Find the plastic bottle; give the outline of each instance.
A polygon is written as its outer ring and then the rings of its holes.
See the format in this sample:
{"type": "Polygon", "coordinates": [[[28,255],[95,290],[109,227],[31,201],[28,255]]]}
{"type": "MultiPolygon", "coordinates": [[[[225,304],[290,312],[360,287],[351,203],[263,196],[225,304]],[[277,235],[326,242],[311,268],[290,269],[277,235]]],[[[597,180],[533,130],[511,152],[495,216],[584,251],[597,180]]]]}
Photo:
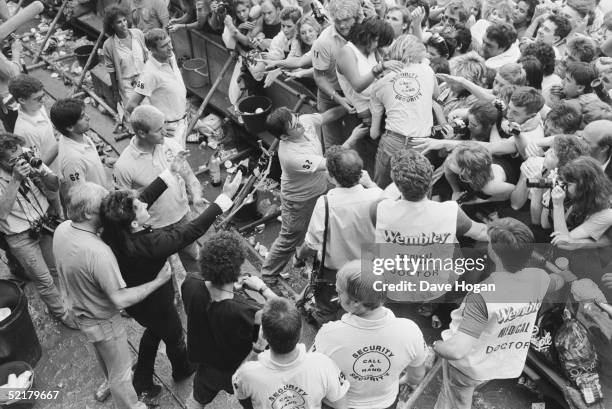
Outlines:
{"type": "Polygon", "coordinates": [[[209,162],[209,167],[211,179],[211,184],[214,186],[219,186],[221,183],[221,172],[220,165],[221,161],[217,153],[214,153],[209,162]]]}

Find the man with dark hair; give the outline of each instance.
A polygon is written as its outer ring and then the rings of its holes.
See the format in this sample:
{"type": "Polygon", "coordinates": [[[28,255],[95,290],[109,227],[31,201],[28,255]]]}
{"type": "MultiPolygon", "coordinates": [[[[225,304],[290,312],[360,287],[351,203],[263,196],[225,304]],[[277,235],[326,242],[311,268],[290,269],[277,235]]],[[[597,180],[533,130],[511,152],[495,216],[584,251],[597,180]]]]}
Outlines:
{"type": "Polygon", "coordinates": [[[241,277],[241,267],[245,260],[246,251],[238,235],[227,232],[219,232],[207,238],[202,247],[200,260],[202,273],[190,274],[182,285],[182,295],[187,316],[187,341],[189,362],[197,363],[198,367],[193,383],[193,391],[187,402],[187,409],[196,409],[203,408],[214,399],[221,389],[233,394],[231,377],[252,350],[253,342],[257,340],[261,318],[256,307],[234,292],[234,284],[238,284],[251,290],[258,292],[268,300],[277,296],[257,276],[241,277]]]}
{"type": "Polygon", "coordinates": [[[481,52],[482,57],[485,58],[485,65],[492,70],[496,70],[500,67],[508,63],[513,63],[517,61],[520,56],[520,51],[516,43],[517,35],[516,31],[510,24],[504,23],[490,25],[487,29],[483,40],[481,52]]]}
{"type": "Polygon", "coordinates": [[[19,105],[18,112],[18,116],[15,125],[14,133],[23,137],[26,141],[27,146],[51,168],[55,169],[54,163],[58,153],[58,144],[54,133],[52,124],[47,114],[44,104],[45,93],[43,84],[37,79],[28,75],[20,75],[9,81],[9,91],[17,101],[19,105]]]}
{"type": "Polygon", "coordinates": [[[580,97],[593,92],[591,85],[592,81],[598,78],[598,73],[593,64],[582,62],[568,63],[562,83],[562,93],[561,95],[565,101],[572,103],[573,102],[579,106],[583,105],[580,97]]]}
{"type": "Polygon", "coordinates": [[[363,162],[355,150],[339,146],[333,146],[327,151],[326,160],[329,181],[336,186],[328,192],[326,196],[318,198],[309,224],[304,243],[298,251],[298,257],[303,258],[316,253],[318,261],[322,260],[323,251],[325,251],[325,264],[322,270],[324,275],[318,278],[314,291],[315,299],[315,307],[311,315],[311,322],[317,326],[338,317],[339,305],[330,301],[335,295],[335,272],[347,262],[360,257],[362,244],[374,242],[374,230],[372,225],[364,225],[363,220],[367,218],[370,205],[379,198],[382,191],[370,178],[367,172],[363,171],[363,162]],[[326,223],[326,214],[328,219],[327,226],[326,249],[322,248],[326,223]]]}
{"type": "Polygon", "coordinates": [[[278,155],[282,171],[281,182],[281,208],[282,224],[280,233],[274,242],[262,266],[262,274],[265,279],[276,280],[297,247],[303,240],[306,229],[318,197],[327,191],[326,165],[320,136],[321,125],[335,120],[344,113],[343,108],[339,107],[333,108],[322,114],[309,114],[297,116],[284,106],[273,111],[266,120],[269,131],[280,138],[278,150],[278,155]]]}
{"type": "MultiPolygon", "coordinates": [[[[478,241],[487,241],[486,228],[484,224],[474,222],[468,217],[455,201],[437,202],[428,198],[432,183],[433,167],[424,155],[413,149],[404,149],[396,153],[391,162],[391,178],[401,195],[401,199],[385,199],[370,206],[370,217],[375,229],[375,242],[391,244],[399,246],[410,246],[411,254],[415,251],[414,245],[419,245],[428,251],[439,250],[441,258],[452,257],[454,244],[459,236],[466,236],[478,241]],[[450,246],[438,246],[446,243],[450,246]]],[[[388,291],[388,297],[397,301],[431,301],[443,295],[446,291],[437,290],[433,291],[400,292],[388,291]]],[[[429,281],[437,283],[453,282],[454,271],[442,268],[437,275],[432,275],[429,281]]],[[[419,273],[400,277],[392,273],[393,279],[412,280],[419,281],[419,273]]]]}
{"type": "Polygon", "coordinates": [[[31,151],[24,147],[25,141],[20,136],[1,132],[0,137],[0,232],[4,234],[9,248],[12,254],[23,268],[28,278],[33,281],[40,297],[47,306],[50,314],[70,328],[77,327],[54,282],[51,272],[55,270],[55,261],[51,252],[52,230],[47,231],[43,224],[48,214],[58,215],[58,209],[50,207],[50,200],[56,195],[59,188],[59,178],[44,164],[37,168],[32,166],[24,156],[31,151]]]}
{"type": "Polygon", "coordinates": [[[335,409],[347,409],[345,396],[350,386],[344,375],[330,358],[318,352],[306,352],[305,344],[298,344],[301,334],[302,320],[299,312],[292,302],[283,298],[275,298],[266,302],[262,314],[262,332],[270,348],[261,354],[258,360],[245,363],[236,372],[233,377],[233,385],[234,393],[244,408],[262,409],[272,407],[285,407],[288,401],[295,407],[319,409],[323,399],[332,403],[335,409]]]}
{"type": "Polygon", "coordinates": [[[108,188],[110,184],[105,170],[94,143],[87,135],[89,128],[89,117],[85,111],[85,105],[80,99],[70,98],[56,101],[50,109],[50,119],[58,131],[62,133],[58,146],[58,173],[62,180],[62,197],[68,189],[75,184],[85,181],[92,182],[108,188]]]}
{"type": "Polygon", "coordinates": [[[471,409],[474,388],[492,379],[517,378],[523,370],[537,313],[547,292],[557,291],[565,284],[565,278],[555,274],[548,275],[543,269],[527,267],[534,249],[534,235],[526,225],[512,218],[503,218],[491,223],[488,229],[490,242],[488,255],[495,264],[495,271],[479,285],[483,291],[468,293],[460,307],[451,313],[452,321],[449,329],[442,332],[442,341],[434,341],[433,350],[443,358],[443,384],[434,409],[471,409]]]}
{"type": "Polygon", "coordinates": [[[187,91],[173,51],[172,41],[164,29],[156,28],[145,33],[145,44],[151,54],[151,58],[148,59],[136,84],[135,93],[126,106],[126,111],[130,114],[146,97],[151,104],[165,114],[166,131],[169,137],[173,137],[184,149],[186,140],[186,99],[187,91]]]}
{"type": "Polygon", "coordinates": [[[546,117],[544,124],[544,132],[546,137],[560,134],[573,134],[581,129],[582,115],[573,104],[560,103],[552,107],[552,108],[546,117]]]}
{"type": "Polygon", "coordinates": [[[542,15],[546,17],[541,23],[534,40],[548,44],[554,48],[557,58],[560,58],[564,54],[565,48],[565,41],[572,29],[571,22],[565,17],[562,15],[551,14],[547,15],[542,15]]]}

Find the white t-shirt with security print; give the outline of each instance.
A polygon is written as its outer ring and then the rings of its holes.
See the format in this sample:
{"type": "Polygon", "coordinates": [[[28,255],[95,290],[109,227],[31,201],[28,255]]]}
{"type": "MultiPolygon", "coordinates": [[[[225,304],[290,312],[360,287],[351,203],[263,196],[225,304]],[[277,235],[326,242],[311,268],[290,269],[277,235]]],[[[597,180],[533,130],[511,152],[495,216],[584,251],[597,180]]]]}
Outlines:
{"type": "Polygon", "coordinates": [[[393,404],[398,394],[400,373],[408,366],[422,366],[427,356],[427,348],[421,331],[415,323],[408,319],[395,317],[392,311],[383,307],[385,314],[381,319],[368,320],[349,313],[343,315],[341,320],[324,324],[314,340],[313,350],[329,356],[346,376],[351,385],[347,395],[348,406],[353,409],[372,409],[385,408],[393,404]]]}
{"type": "Polygon", "coordinates": [[[233,377],[233,385],[235,397],[240,400],[251,399],[254,409],[321,409],[321,402],[324,398],[330,402],[337,401],[344,397],[349,387],[348,383],[336,365],[329,357],[317,352],[308,353],[303,344],[297,344],[299,355],[293,362],[286,364],[275,362],[272,358],[269,350],[259,355],[258,360],[244,363],[236,372],[233,377]]]}

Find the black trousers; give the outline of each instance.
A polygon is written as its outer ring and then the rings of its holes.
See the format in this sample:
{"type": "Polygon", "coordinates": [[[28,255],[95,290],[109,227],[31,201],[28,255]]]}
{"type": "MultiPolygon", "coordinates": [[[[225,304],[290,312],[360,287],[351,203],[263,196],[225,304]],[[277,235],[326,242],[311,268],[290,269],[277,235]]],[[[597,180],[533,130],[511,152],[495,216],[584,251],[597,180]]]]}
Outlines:
{"type": "Polygon", "coordinates": [[[140,341],[137,364],[134,373],[134,387],[138,393],[151,387],[153,383],[153,376],[155,361],[160,341],[164,341],[167,356],[171,363],[173,376],[182,374],[188,371],[190,365],[187,358],[187,350],[180,318],[172,299],[170,300],[159,300],[165,304],[160,314],[159,308],[153,317],[148,314],[134,313],[130,312],[131,316],[145,328],[144,332],[140,341]]]}

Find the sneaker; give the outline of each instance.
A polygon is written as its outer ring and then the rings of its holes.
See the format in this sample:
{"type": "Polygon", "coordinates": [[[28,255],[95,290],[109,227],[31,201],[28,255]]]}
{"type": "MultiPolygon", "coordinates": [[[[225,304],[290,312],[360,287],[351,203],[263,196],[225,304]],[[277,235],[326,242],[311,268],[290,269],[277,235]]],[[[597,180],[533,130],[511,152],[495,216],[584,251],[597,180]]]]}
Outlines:
{"type": "Polygon", "coordinates": [[[187,379],[196,372],[197,367],[195,364],[189,363],[186,369],[182,371],[177,372],[173,372],[172,375],[174,382],[180,382],[187,379]]]}
{"type": "Polygon", "coordinates": [[[94,394],[94,397],[96,401],[100,402],[104,402],[110,395],[110,387],[107,380],[105,380],[98,388],[94,394]]]}

